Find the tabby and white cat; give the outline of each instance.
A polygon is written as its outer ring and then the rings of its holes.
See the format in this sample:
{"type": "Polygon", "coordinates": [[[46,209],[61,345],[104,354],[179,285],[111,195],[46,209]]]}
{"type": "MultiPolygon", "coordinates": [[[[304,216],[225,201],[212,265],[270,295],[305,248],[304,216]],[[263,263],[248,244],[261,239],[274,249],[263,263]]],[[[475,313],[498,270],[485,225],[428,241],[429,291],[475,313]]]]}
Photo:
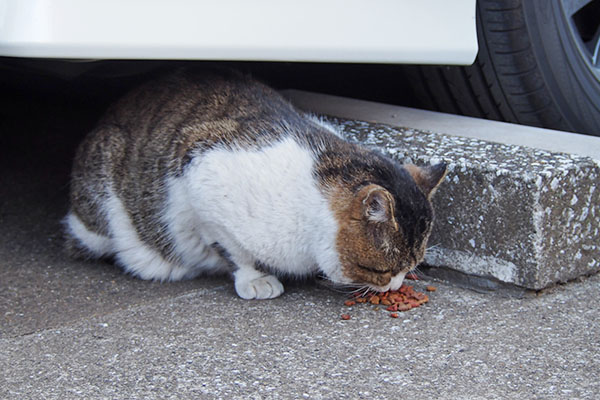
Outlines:
{"type": "Polygon", "coordinates": [[[144,279],[177,280],[214,272],[231,272],[240,298],[274,298],[285,290],[276,276],[302,276],[321,273],[334,283],[367,286],[380,291],[399,288],[406,273],[422,261],[434,214],[429,200],[446,173],[444,164],[421,168],[413,165],[401,165],[379,154],[343,140],[332,126],[298,111],[271,88],[233,71],[181,71],[141,86],[112,106],[78,149],[73,166],[70,197],[71,207],[65,219],[67,248],[73,256],[112,257],[128,272],[144,279]]]}

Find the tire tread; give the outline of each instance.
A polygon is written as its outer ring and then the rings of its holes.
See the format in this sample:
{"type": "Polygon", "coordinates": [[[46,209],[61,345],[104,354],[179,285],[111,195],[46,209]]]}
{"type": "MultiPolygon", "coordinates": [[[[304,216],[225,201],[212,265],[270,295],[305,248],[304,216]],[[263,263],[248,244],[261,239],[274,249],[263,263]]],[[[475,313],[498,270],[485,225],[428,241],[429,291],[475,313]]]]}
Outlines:
{"type": "Polygon", "coordinates": [[[473,65],[465,67],[421,66],[408,68],[417,68],[421,82],[415,89],[421,102],[427,108],[443,112],[456,113],[470,116],[557,129],[573,130],[566,122],[552,100],[552,96],[539,70],[527,32],[521,0],[479,0],[477,4],[478,22],[478,34],[480,43],[491,43],[493,47],[481,46],[476,60],[473,65]]]}

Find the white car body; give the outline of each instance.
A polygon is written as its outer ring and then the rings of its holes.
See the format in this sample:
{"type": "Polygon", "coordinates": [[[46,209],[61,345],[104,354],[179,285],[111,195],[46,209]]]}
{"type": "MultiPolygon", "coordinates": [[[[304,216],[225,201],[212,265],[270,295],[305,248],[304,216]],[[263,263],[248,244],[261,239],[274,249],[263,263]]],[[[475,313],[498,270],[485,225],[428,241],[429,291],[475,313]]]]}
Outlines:
{"type": "Polygon", "coordinates": [[[304,0],[300,1],[270,0],[223,0],[217,1],[181,0],[0,0],[0,56],[72,59],[77,60],[102,59],[150,59],[340,62],[446,64],[471,64],[477,52],[475,0],[304,0]]]}

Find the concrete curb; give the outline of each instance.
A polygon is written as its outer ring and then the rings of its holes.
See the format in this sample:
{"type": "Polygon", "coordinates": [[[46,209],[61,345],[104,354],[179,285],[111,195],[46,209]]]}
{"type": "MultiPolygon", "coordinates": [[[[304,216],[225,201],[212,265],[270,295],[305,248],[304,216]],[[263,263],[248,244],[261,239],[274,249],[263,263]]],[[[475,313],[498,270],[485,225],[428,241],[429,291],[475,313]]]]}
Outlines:
{"type": "MultiPolygon", "coordinates": [[[[600,266],[600,190],[596,189],[600,182],[600,138],[447,115],[417,110],[421,119],[428,113],[438,122],[444,118],[455,122],[454,133],[472,122],[483,127],[490,124],[505,130],[504,135],[497,135],[494,142],[473,137],[462,137],[382,124],[376,114],[391,114],[408,125],[410,109],[352,100],[292,91],[285,94],[301,108],[318,113],[347,118],[358,108],[361,116],[348,119],[332,119],[350,140],[378,149],[402,162],[422,164],[443,160],[449,164],[449,173],[446,181],[435,195],[434,203],[437,219],[426,261],[429,265],[449,267],[461,272],[497,280],[529,289],[539,289],[597,271],[600,266]],[[529,147],[517,143],[524,137],[529,147]],[[357,121],[364,118],[371,122],[357,121]]],[[[472,132],[474,128],[466,126],[464,130],[472,132]]],[[[489,131],[482,136],[489,137],[489,131]]]]}
{"type": "Polygon", "coordinates": [[[294,90],[286,90],[281,92],[299,108],[311,112],[349,119],[385,124],[397,127],[406,127],[419,130],[482,140],[497,143],[517,145],[555,152],[560,152],[586,156],[600,161],[600,138],[585,135],[495,121],[486,120],[404,107],[334,96],[294,90]]]}

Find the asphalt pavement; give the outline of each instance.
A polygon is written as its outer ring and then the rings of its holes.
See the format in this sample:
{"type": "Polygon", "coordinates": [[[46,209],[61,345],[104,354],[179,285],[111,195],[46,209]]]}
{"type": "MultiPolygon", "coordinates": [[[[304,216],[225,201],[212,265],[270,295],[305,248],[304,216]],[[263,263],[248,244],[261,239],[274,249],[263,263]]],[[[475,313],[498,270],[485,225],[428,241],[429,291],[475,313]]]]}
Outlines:
{"type": "Polygon", "coordinates": [[[446,399],[596,399],[599,393],[600,349],[600,276],[595,275],[516,299],[501,292],[483,294],[427,278],[413,283],[420,292],[429,284],[437,287],[428,304],[391,318],[386,310],[365,304],[348,307],[343,304],[348,295],[312,282],[286,282],[286,292],[276,300],[246,301],[238,298],[228,276],[164,284],[131,278],[109,263],[72,261],[63,254],[60,221],[67,209],[68,174],[73,150],[77,141],[97,116],[96,110],[87,111],[79,104],[43,100],[34,108],[26,100],[5,109],[0,125],[0,358],[0,399],[110,398],[323,399],[363,399],[423,398],[446,399]],[[351,320],[341,320],[341,313],[351,314],[351,320]]]}

